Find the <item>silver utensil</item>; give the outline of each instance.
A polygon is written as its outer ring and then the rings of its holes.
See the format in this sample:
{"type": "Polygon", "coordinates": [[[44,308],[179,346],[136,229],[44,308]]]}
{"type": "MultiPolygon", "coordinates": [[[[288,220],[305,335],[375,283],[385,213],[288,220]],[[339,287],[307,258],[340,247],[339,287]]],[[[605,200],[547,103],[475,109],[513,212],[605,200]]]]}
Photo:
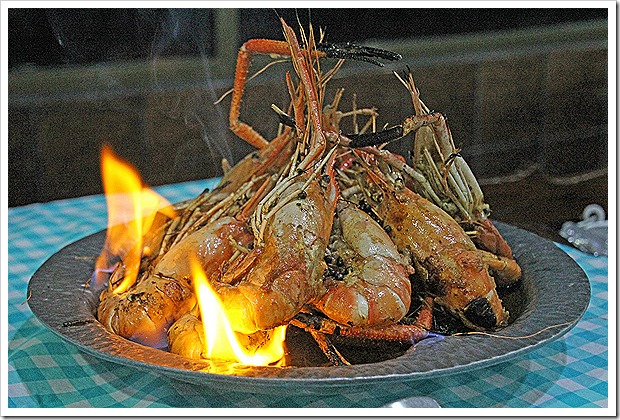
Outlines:
{"type": "Polygon", "coordinates": [[[430,397],[420,396],[414,396],[397,400],[384,406],[386,408],[442,408],[437,401],[430,397]]]}

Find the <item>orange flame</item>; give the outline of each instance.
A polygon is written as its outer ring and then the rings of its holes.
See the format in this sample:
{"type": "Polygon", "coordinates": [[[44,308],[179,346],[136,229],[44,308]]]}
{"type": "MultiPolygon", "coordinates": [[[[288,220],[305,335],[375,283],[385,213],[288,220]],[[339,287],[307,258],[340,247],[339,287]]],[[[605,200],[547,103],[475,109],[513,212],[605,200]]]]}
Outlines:
{"type": "Polygon", "coordinates": [[[234,332],[226,315],[226,310],[218,296],[207,280],[203,270],[197,260],[192,258],[192,266],[193,280],[203,326],[205,339],[205,348],[203,352],[210,359],[226,360],[252,366],[266,366],[282,360],[284,356],[284,344],[286,333],[286,325],[278,327],[268,332],[258,332],[249,337],[234,332]],[[257,346],[248,346],[249,342],[254,341],[257,337],[261,343],[257,346]]]}
{"type": "Polygon", "coordinates": [[[143,186],[139,173],[128,163],[116,156],[110,147],[106,145],[102,148],[101,157],[101,169],[104,189],[108,210],[108,228],[104,248],[97,261],[96,268],[100,270],[109,268],[114,257],[121,257],[125,268],[123,281],[112,291],[116,293],[122,293],[134,284],[137,278],[143,252],[148,251],[143,249],[144,235],[152,228],[157,212],[161,213],[171,218],[175,217],[175,212],[171,205],[162,197],[152,190],[143,186]]]}

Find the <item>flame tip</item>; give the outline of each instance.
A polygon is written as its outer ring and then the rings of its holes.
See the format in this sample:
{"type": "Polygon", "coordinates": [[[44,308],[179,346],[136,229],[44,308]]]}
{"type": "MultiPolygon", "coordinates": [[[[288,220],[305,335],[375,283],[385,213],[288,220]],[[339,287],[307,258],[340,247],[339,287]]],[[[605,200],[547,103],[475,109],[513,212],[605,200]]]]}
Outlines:
{"type": "MultiPolygon", "coordinates": [[[[160,212],[170,218],[175,217],[176,213],[171,205],[162,197],[154,191],[144,186],[139,173],[133,166],[116,155],[109,144],[103,144],[101,151],[101,162],[102,180],[108,208],[108,228],[104,247],[98,262],[110,261],[114,257],[120,257],[126,267],[124,279],[113,292],[122,293],[134,284],[139,273],[140,261],[144,253],[144,237],[154,225],[156,213],[160,212]]],[[[97,269],[101,268],[98,264],[97,269]]]]}

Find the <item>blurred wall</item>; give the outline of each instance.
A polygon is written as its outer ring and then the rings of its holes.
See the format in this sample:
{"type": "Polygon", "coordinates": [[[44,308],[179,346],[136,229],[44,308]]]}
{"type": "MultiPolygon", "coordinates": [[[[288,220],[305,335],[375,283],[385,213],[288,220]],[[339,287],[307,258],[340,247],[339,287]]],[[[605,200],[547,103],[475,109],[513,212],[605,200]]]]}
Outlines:
{"type": "MultiPolygon", "coordinates": [[[[607,9],[566,9],[564,16],[543,9],[505,10],[428,10],[424,9],[282,10],[277,11],[290,23],[306,22],[310,13],[315,29],[327,25],[327,41],[355,40],[401,53],[404,60],[379,68],[366,63],[347,62],[330,84],[328,98],[340,86],[345,88],[341,109],[350,107],[355,93],[358,107],[378,107],[380,125],[398,123],[412,111],[409,95],[391,72],[410,68],[426,105],[446,115],[456,143],[485,188],[489,202],[496,201],[500,220],[513,222],[524,213],[520,203],[557,194],[554,217],[577,217],[588,200],[606,206],[607,148],[607,20],[601,17],[607,9]],[[592,184],[581,193],[566,204],[570,189],[592,184]],[[526,192],[514,182],[534,182],[526,192]],[[344,19],[363,24],[354,26],[341,24],[344,19]]],[[[127,17],[141,32],[126,24],[122,31],[107,12],[97,17],[82,10],[84,38],[102,43],[106,38],[92,29],[98,21],[103,34],[109,31],[108,50],[83,46],[63,12],[54,9],[38,17],[49,24],[52,38],[47,59],[36,51],[21,57],[10,53],[9,91],[9,206],[100,193],[99,152],[102,144],[110,143],[117,152],[136,166],[149,186],[219,176],[221,158],[234,162],[253,149],[229,133],[227,118],[230,96],[215,106],[214,101],[231,87],[237,49],[246,38],[263,37],[282,39],[274,10],[205,9],[200,11],[139,9],[127,17]]],[[[242,109],[242,118],[267,137],[275,135],[277,121],[269,105],[287,106],[283,77],[288,64],[277,64],[249,83],[242,109]]],[[[13,28],[28,20],[21,8],[9,14],[11,53],[19,42],[45,42],[21,39],[13,28]]],[[[406,156],[411,146],[411,137],[389,146],[406,156]]],[[[260,56],[251,68],[255,72],[271,60],[260,56]]]]}

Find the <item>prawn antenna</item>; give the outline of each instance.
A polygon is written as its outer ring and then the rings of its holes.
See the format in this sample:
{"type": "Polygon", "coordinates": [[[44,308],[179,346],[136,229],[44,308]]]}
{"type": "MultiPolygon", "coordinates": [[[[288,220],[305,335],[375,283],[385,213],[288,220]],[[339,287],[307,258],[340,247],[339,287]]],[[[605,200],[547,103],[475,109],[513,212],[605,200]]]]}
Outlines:
{"type": "Polygon", "coordinates": [[[402,58],[400,54],[377,48],[358,45],[350,42],[342,43],[326,43],[322,42],[317,45],[316,49],[325,53],[327,57],[343,59],[348,59],[367,62],[383,67],[383,63],[377,59],[382,59],[392,61],[396,61],[402,58]]]}

